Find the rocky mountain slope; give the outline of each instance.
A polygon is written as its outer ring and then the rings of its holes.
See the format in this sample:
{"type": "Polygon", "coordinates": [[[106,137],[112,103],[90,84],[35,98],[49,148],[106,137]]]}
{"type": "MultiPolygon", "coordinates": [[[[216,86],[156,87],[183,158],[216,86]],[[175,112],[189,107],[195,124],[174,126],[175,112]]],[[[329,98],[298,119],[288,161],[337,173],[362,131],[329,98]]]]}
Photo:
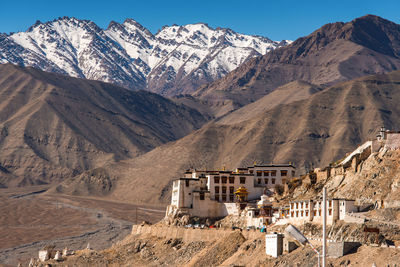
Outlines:
{"type": "Polygon", "coordinates": [[[107,29],[102,29],[91,21],[65,17],[44,23],[39,21],[24,32],[0,35],[0,63],[11,63],[23,66],[31,66],[46,71],[64,74],[76,77],[103,81],[108,82],[131,89],[142,89],[147,88],[152,91],[164,95],[173,95],[192,92],[201,84],[212,81],[222,77],[250,58],[262,55],[279,46],[286,45],[286,41],[279,43],[260,36],[252,36],[237,33],[230,29],[219,28],[213,29],[206,24],[200,23],[181,26],[166,26],[157,33],[153,34],[137,22],[129,18],[123,23],[111,22],[107,29]]]}
{"type": "MultiPolygon", "coordinates": [[[[378,129],[383,125],[390,129],[399,128],[400,70],[386,74],[369,76],[336,85],[314,94],[308,98],[290,103],[278,105],[269,110],[265,110],[260,114],[252,119],[236,123],[229,122],[229,124],[209,123],[193,133],[177,141],[163,145],[139,157],[103,167],[111,174],[119,179],[109,196],[124,201],[162,202],[168,201],[171,179],[182,174],[185,169],[192,167],[203,169],[221,169],[224,165],[227,169],[254,164],[254,160],[269,162],[281,163],[294,162],[302,170],[309,167],[325,166],[331,162],[340,158],[363,142],[376,136],[378,129]],[[136,184],[142,185],[139,189],[136,184]]],[[[64,184],[61,188],[67,192],[73,192],[77,186],[82,186],[82,180],[88,180],[86,176],[64,184]]]]}
{"type": "MultiPolygon", "coordinates": [[[[325,186],[329,195],[333,197],[352,199],[358,199],[361,203],[372,204],[377,203],[382,208],[389,208],[388,210],[376,210],[369,213],[389,213],[390,208],[394,208],[397,214],[399,212],[398,205],[400,202],[400,177],[399,173],[400,165],[400,151],[396,150],[390,150],[382,149],[382,151],[373,153],[366,159],[360,162],[357,169],[348,168],[342,173],[330,177],[326,180],[319,181],[316,185],[304,182],[299,186],[289,195],[285,198],[301,198],[306,199],[322,195],[322,188],[325,186]]],[[[397,218],[387,218],[386,221],[390,221],[396,224],[397,218]]]]}
{"type": "Polygon", "coordinates": [[[24,68],[6,64],[0,66],[0,186],[40,184],[54,182],[76,175],[86,170],[95,168],[106,163],[134,157],[150,150],[164,143],[180,138],[198,128],[205,122],[204,117],[194,110],[174,103],[156,94],[143,91],[134,92],[109,84],[43,72],[32,68],[24,68]]]}
{"type": "Polygon", "coordinates": [[[256,101],[234,111],[224,116],[217,120],[217,124],[234,124],[248,120],[252,119],[277,106],[283,104],[288,104],[297,101],[309,98],[313,94],[324,89],[315,85],[299,80],[284,85],[277,88],[272,92],[256,101]]]}
{"type": "Polygon", "coordinates": [[[307,36],[298,39],[289,45],[272,51],[263,56],[248,61],[235,70],[224,77],[212,83],[202,86],[195,94],[203,99],[220,102],[229,99],[240,105],[244,105],[260,98],[280,86],[292,81],[301,80],[320,86],[329,85],[367,75],[378,73],[384,73],[400,69],[400,25],[394,23],[373,15],[367,15],[347,23],[339,22],[325,25],[307,36]]]}
{"type": "MultiPolygon", "coordinates": [[[[252,266],[259,267],[263,266],[292,267],[300,266],[311,267],[318,265],[318,260],[310,245],[301,246],[290,253],[285,253],[277,258],[265,255],[265,237],[261,235],[255,238],[244,238],[246,234],[242,232],[225,230],[228,234],[213,241],[207,240],[200,240],[186,241],[181,238],[170,238],[154,236],[153,232],[146,234],[129,235],[123,240],[104,250],[98,251],[85,249],[77,251],[75,255],[67,257],[62,263],[54,260],[47,261],[53,266],[91,266],[96,265],[127,266],[131,265],[150,266],[185,266],[192,267],[215,266],[252,266]]],[[[339,266],[343,267],[350,266],[362,267],[375,265],[380,266],[397,266],[400,250],[396,249],[364,245],[343,257],[326,259],[327,266],[339,266]]],[[[311,241],[320,252],[321,248],[320,242],[311,241]]],[[[358,231],[362,237],[362,229],[360,225],[358,231]]],[[[157,224],[152,230],[159,231],[157,224]]],[[[225,231],[223,230],[206,230],[199,231],[225,231]]],[[[300,227],[301,231],[307,227],[300,227]]],[[[350,227],[357,228],[356,224],[350,227]]]]}

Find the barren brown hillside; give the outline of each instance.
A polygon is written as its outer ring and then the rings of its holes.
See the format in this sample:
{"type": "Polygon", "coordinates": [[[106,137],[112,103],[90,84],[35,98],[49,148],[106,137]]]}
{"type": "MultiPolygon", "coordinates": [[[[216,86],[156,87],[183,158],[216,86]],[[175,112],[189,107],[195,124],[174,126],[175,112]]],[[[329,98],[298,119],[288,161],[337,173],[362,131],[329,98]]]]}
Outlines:
{"type": "Polygon", "coordinates": [[[116,161],[136,156],[166,142],[178,139],[200,127],[206,120],[196,111],[181,105],[177,105],[161,96],[143,91],[133,92],[105,83],[72,78],[60,75],[47,73],[31,68],[17,67],[9,64],[0,66],[0,186],[39,184],[48,183],[68,178],[111,161],[116,161]]]}
{"type": "MultiPolygon", "coordinates": [[[[375,137],[378,129],[383,125],[390,129],[399,128],[400,70],[387,74],[368,76],[334,86],[313,95],[309,98],[288,104],[279,105],[259,115],[253,119],[234,124],[225,125],[210,123],[193,133],[177,141],[159,147],[139,157],[116,164],[103,167],[119,179],[110,197],[126,201],[154,202],[167,201],[172,178],[181,175],[186,168],[193,167],[197,168],[220,169],[224,166],[229,169],[253,164],[254,160],[277,163],[294,162],[301,170],[313,166],[323,166],[343,156],[364,141],[375,137]]],[[[87,184],[87,176],[75,178],[59,188],[73,193],[76,188],[87,184]]]]}
{"type": "Polygon", "coordinates": [[[400,68],[400,25],[394,23],[373,15],[367,15],[347,23],[339,22],[326,25],[307,36],[296,40],[291,45],[274,50],[261,57],[253,59],[245,63],[221,79],[201,87],[194,95],[216,102],[222,102],[228,99],[238,104],[244,105],[262,97],[281,85],[297,80],[303,80],[318,85],[329,85],[367,75],[372,74],[389,72],[400,68]]]}
{"type": "Polygon", "coordinates": [[[313,94],[322,90],[322,88],[303,81],[295,81],[284,85],[277,88],[271,93],[250,104],[238,109],[231,113],[218,120],[217,124],[234,124],[248,120],[252,119],[281,104],[288,104],[297,101],[309,98],[313,94]]]}

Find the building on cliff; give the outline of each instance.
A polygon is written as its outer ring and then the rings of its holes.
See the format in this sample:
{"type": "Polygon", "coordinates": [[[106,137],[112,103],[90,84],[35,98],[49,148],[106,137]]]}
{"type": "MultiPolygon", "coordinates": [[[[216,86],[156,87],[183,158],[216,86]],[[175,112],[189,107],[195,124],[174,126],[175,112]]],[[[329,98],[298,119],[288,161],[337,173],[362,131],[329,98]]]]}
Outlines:
{"type": "MultiPolygon", "coordinates": [[[[239,168],[234,171],[209,171],[189,170],[185,172],[185,177],[176,179],[173,182],[171,203],[167,209],[167,215],[175,213],[179,210],[192,216],[212,218],[218,218],[230,215],[239,215],[239,212],[248,204],[242,203],[243,199],[239,198],[239,192],[246,191],[246,202],[254,202],[259,199],[264,194],[265,190],[274,191],[276,187],[284,184],[296,175],[296,170],[293,164],[272,164],[270,165],[256,165],[246,168],[239,168]]],[[[264,211],[268,210],[264,206],[264,211]]]]}

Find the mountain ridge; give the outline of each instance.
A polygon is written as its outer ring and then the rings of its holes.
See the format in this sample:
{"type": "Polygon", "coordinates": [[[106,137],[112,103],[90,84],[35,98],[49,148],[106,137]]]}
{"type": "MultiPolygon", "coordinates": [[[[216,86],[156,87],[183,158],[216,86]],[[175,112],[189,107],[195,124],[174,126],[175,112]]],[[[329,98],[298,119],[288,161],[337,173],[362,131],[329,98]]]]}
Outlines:
{"type": "Polygon", "coordinates": [[[263,56],[249,60],[221,79],[202,86],[196,91],[194,95],[203,99],[218,101],[231,100],[243,105],[250,103],[273,91],[277,87],[296,80],[302,80],[320,86],[327,86],[340,82],[371,74],[389,72],[400,68],[400,25],[373,15],[367,15],[346,23],[341,22],[326,24],[309,35],[298,39],[287,46],[275,49],[263,56]]]}
{"type": "Polygon", "coordinates": [[[0,151],[0,183],[4,186],[19,186],[58,182],[64,179],[72,177],[86,170],[97,168],[106,163],[134,157],[146,152],[161,144],[178,139],[198,128],[207,121],[199,112],[185,106],[177,104],[157,94],[144,91],[132,91],[102,82],[84,80],[52,73],[48,73],[32,68],[26,68],[6,64],[0,66],[0,151]]]}
{"type": "Polygon", "coordinates": [[[286,43],[272,41],[265,37],[240,34],[228,28],[218,28],[214,29],[203,23],[171,26],[164,27],[154,35],[138,22],[132,19],[127,19],[122,23],[111,21],[106,29],[102,29],[90,20],[80,20],[73,17],[61,17],[52,21],[42,22],[38,21],[24,32],[4,34],[0,37],[0,63],[11,63],[23,66],[31,66],[46,71],[64,74],[74,77],[90,79],[113,83],[119,86],[131,89],[146,89],[164,95],[170,96],[182,93],[192,93],[200,84],[220,78],[250,58],[264,54],[268,51],[286,43]]]}

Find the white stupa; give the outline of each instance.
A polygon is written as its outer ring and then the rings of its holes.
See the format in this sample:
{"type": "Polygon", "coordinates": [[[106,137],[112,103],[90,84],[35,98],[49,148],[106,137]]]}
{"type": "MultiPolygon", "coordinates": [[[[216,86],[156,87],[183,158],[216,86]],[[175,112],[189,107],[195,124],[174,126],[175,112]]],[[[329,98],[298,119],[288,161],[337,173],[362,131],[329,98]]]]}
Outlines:
{"type": "Polygon", "coordinates": [[[270,202],[269,200],[269,196],[268,196],[265,194],[264,193],[261,197],[261,200],[257,202],[258,207],[269,206],[273,205],[272,204],[271,200],[270,202]]]}

